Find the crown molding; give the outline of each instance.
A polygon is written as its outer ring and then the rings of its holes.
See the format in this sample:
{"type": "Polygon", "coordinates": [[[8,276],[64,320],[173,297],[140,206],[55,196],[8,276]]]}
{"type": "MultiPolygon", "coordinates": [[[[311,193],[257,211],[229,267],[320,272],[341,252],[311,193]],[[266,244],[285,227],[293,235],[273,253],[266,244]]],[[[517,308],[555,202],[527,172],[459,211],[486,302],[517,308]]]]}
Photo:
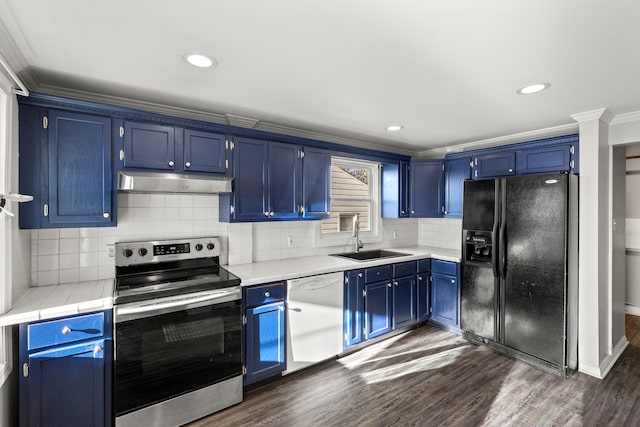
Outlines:
{"type": "Polygon", "coordinates": [[[449,154],[460,152],[475,150],[520,142],[541,139],[574,133],[578,131],[578,123],[569,124],[536,130],[523,132],[504,136],[464,143],[420,152],[417,157],[422,158],[442,158],[449,154]]]}
{"type": "Polygon", "coordinates": [[[151,112],[168,116],[184,118],[225,125],[229,125],[295,137],[338,144],[365,149],[397,154],[407,156],[416,155],[415,151],[403,149],[397,147],[355,139],[276,124],[262,121],[258,119],[241,116],[228,113],[217,113],[187,108],[111,95],[48,84],[42,84],[34,91],[74,99],[123,107],[151,112]]]}
{"type": "Polygon", "coordinates": [[[604,108],[594,110],[570,115],[570,117],[579,123],[595,120],[601,120],[610,125],[614,118],[614,115],[610,111],[604,108]]]}
{"type": "Polygon", "coordinates": [[[610,124],[613,125],[632,122],[636,122],[640,121],[640,111],[636,112],[632,112],[623,114],[616,115],[613,119],[610,124]]]}

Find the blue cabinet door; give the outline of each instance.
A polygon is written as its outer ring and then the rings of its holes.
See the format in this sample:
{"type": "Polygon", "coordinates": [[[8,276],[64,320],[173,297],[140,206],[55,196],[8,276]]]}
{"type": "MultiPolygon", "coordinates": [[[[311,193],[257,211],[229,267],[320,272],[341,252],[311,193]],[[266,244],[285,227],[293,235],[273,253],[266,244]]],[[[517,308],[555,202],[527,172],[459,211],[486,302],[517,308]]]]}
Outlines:
{"type": "Polygon", "coordinates": [[[444,216],[450,218],[461,218],[462,214],[462,209],[463,183],[465,179],[470,179],[471,175],[470,158],[462,158],[464,159],[445,160],[445,195],[444,197],[445,207],[444,216]]]}
{"type": "Polygon", "coordinates": [[[401,278],[394,279],[393,288],[393,329],[395,329],[413,324],[416,320],[416,280],[415,275],[401,278]]]}
{"type": "Polygon", "coordinates": [[[480,155],[473,158],[473,179],[479,179],[510,176],[516,175],[516,151],[508,151],[506,152],[502,152],[480,155]]]}
{"type": "Polygon", "coordinates": [[[366,339],[370,339],[382,335],[391,331],[392,327],[392,286],[391,282],[384,281],[365,285],[365,300],[364,304],[366,339]]]}
{"type": "Polygon", "coordinates": [[[222,134],[185,129],[183,147],[184,152],[183,159],[184,172],[204,172],[222,174],[227,173],[226,162],[226,136],[222,134]]]}
{"type": "Polygon", "coordinates": [[[304,219],[329,219],[330,215],[330,206],[331,180],[330,176],[331,160],[330,152],[321,149],[306,147],[303,150],[302,181],[302,215],[304,219]]]}
{"type": "Polygon", "coordinates": [[[268,199],[267,206],[269,213],[269,218],[278,219],[293,219],[298,218],[300,205],[298,195],[300,192],[300,162],[301,152],[298,146],[289,144],[271,143],[269,147],[268,166],[268,199]]]}
{"type": "Polygon", "coordinates": [[[285,369],[285,334],[284,301],[257,307],[246,311],[245,359],[246,363],[246,375],[243,382],[247,384],[279,374],[285,369]]]}
{"type": "Polygon", "coordinates": [[[417,311],[416,316],[418,322],[424,321],[430,317],[431,303],[431,299],[430,280],[431,276],[429,272],[416,275],[417,282],[416,309],[417,311]]]}
{"type": "Polygon", "coordinates": [[[363,341],[363,323],[364,301],[363,293],[364,287],[364,270],[357,270],[345,272],[344,307],[344,345],[345,349],[363,341]]]}
{"type": "MultiPolygon", "coordinates": [[[[46,227],[115,225],[111,190],[112,182],[111,118],[56,110],[50,110],[48,116],[48,181],[48,207],[48,219],[45,218],[42,225],[46,227]]],[[[31,173],[39,173],[38,169],[31,173]]]]}
{"type": "Polygon", "coordinates": [[[175,148],[176,142],[175,131],[175,127],[153,124],[124,121],[124,168],[140,168],[172,171],[176,171],[176,152],[175,148]]]}
{"type": "Polygon", "coordinates": [[[102,339],[68,346],[58,347],[29,355],[28,386],[28,414],[21,414],[23,424],[28,416],[28,426],[50,425],[55,426],[111,426],[111,407],[104,402],[110,402],[110,372],[112,348],[110,339],[102,339]]]}
{"type": "Polygon", "coordinates": [[[559,144],[545,147],[525,149],[520,151],[520,166],[519,173],[524,174],[536,174],[552,172],[570,171],[572,168],[571,160],[573,148],[571,144],[559,144]]]}
{"type": "Polygon", "coordinates": [[[420,161],[412,161],[410,165],[410,217],[442,217],[442,213],[444,209],[443,197],[444,191],[444,163],[440,160],[424,160],[420,161]]]}
{"type": "Polygon", "coordinates": [[[432,320],[455,327],[459,326],[459,282],[457,277],[438,273],[432,273],[432,320]]]}
{"type": "Polygon", "coordinates": [[[400,161],[396,163],[384,163],[382,166],[381,177],[382,187],[381,191],[382,197],[382,218],[402,218],[410,216],[409,197],[409,162],[405,161],[400,161]]]}
{"type": "Polygon", "coordinates": [[[265,141],[246,138],[236,138],[234,142],[235,146],[233,154],[234,184],[233,182],[234,191],[233,195],[234,205],[233,219],[239,221],[263,220],[269,217],[267,202],[267,171],[268,147],[265,141]]]}

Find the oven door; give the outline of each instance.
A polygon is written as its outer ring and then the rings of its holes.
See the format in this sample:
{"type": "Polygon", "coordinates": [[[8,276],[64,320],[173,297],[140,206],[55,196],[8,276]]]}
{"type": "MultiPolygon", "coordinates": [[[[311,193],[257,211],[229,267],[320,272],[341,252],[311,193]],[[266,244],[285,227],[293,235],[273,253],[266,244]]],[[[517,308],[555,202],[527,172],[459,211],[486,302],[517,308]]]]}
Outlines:
{"type": "Polygon", "coordinates": [[[212,291],[114,306],[115,340],[115,376],[114,409],[117,417],[163,401],[242,374],[241,357],[241,295],[240,286],[212,291]]]}

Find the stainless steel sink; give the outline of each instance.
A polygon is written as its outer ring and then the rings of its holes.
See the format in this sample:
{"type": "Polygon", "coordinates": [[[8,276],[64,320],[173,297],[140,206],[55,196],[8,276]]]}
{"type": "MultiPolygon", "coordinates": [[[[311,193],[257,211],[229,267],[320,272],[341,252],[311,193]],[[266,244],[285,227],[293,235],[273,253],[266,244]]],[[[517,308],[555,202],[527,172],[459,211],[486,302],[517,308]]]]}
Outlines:
{"type": "Polygon", "coordinates": [[[346,258],[357,261],[365,261],[377,259],[384,258],[398,257],[412,255],[405,253],[397,252],[386,250],[370,250],[366,251],[354,252],[349,253],[333,254],[331,255],[333,256],[346,258]]]}

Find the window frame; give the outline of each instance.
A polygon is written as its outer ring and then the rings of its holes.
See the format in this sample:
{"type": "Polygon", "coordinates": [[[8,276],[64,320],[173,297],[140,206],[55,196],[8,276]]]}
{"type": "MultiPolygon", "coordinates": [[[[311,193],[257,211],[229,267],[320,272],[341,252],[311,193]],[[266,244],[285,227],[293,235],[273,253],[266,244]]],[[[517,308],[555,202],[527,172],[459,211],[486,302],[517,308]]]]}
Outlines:
{"type": "MultiPolygon", "coordinates": [[[[360,240],[364,243],[379,243],[383,241],[382,230],[381,205],[381,187],[380,183],[381,171],[381,163],[374,161],[336,156],[331,156],[331,166],[337,165],[341,167],[360,168],[365,167],[371,169],[371,175],[369,181],[371,202],[370,209],[370,230],[366,231],[360,231],[359,236],[360,240]]],[[[354,246],[354,239],[352,236],[352,231],[346,231],[331,233],[322,233],[322,221],[314,221],[314,247],[350,246],[354,246]]]]}

